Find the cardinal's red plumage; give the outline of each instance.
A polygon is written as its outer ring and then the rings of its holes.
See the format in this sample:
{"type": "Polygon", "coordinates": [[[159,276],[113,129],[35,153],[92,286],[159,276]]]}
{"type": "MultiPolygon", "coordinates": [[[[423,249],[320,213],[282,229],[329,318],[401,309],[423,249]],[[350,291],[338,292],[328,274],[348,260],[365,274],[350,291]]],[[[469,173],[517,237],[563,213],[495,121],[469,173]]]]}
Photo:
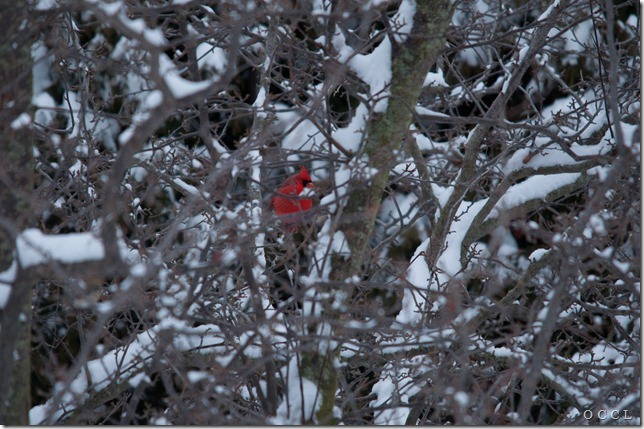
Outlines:
{"type": "Polygon", "coordinates": [[[304,166],[302,166],[300,172],[286,179],[278,189],[271,202],[273,208],[276,215],[287,217],[293,219],[283,219],[290,223],[299,221],[291,216],[312,209],[313,202],[311,198],[300,198],[298,197],[305,188],[312,188],[313,184],[310,175],[304,166]]]}

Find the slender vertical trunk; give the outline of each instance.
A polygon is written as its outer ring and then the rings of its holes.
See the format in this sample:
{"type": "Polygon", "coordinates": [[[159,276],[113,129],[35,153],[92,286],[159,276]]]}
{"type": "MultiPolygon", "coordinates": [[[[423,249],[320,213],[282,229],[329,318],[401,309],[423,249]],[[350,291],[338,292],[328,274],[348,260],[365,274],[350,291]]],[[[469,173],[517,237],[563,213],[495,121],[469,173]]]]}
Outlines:
{"type": "Polygon", "coordinates": [[[334,264],[334,278],[340,281],[359,273],[368,251],[368,245],[379,209],[383,193],[391,171],[396,161],[396,154],[412,121],[413,113],[423,86],[424,79],[444,49],[446,41],[445,33],[451,18],[450,2],[446,0],[418,1],[412,30],[410,35],[404,43],[392,45],[392,68],[391,93],[386,111],[381,114],[375,114],[370,124],[365,152],[369,166],[376,170],[369,183],[359,182],[352,183],[349,189],[349,198],[341,220],[342,228],[350,247],[351,257],[349,263],[341,262],[334,264]]]}
{"type": "MultiPolygon", "coordinates": [[[[30,197],[33,190],[32,136],[24,114],[28,113],[31,97],[31,37],[33,33],[28,21],[29,13],[27,1],[16,1],[0,0],[0,21],[4,26],[3,30],[4,36],[0,45],[0,228],[0,272],[8,272],[14,262],[16,235],[31,223],[30,197]]],[[[31,295],[32,282],[25,276],[23,270],[17,269],[8,285],[11,289],[8,301],[0,311],[0,423],[10,425],[28,425],[28,412],[30,407],[31,295]]]]}
{"type": "MultiPolygon", "coordinates": [[[[423,86],[424,79],[444,49],[446,39],[445,34],[451,18],[450,2],[445,0],[418,1],[411,34],[401,45],[393,42],[391,93],[386,111],[382,113],[376,113],[371,121],[365,151],[368,165],[376,171],[368,183],[355,181],[350,185],[348,201],[341,218],[341,227],[351,251],[351,257],[348,261],[338,257],[333,263],[332,278],[345,288],[344,280],[361,273],[363,263],[369,251],[368,245],[380,206],[381,201],[390,173],[396,162],[396,154],[412,121],[414,110],[423,86]]],[[[317,414],[318,423],[333,422],[332,415],[333,403],[337,386],[337,369],[333,366],[334,358],[328,349],[323,354],[303,360],[304,374],[318,372],[318,386],[321,392],[322,404],[317,414]]],[[[338,320],[343,316],[327,308],[327,317],[338,320]]]]}

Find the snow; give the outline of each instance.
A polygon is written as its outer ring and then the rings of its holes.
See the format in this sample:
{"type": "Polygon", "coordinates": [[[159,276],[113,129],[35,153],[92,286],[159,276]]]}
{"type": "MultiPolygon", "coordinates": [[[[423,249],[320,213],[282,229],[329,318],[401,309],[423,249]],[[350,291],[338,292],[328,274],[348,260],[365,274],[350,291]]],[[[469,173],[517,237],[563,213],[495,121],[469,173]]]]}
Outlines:
{"type": "Polygon", "coordinates": [[[353,117],[347,126],[333,131],[332,136],[347,151],[355,153],[359,151],[360,146],[364,139],[367,120],[370,116],[369,109],[364,103],[360,103],[356,109],[353,117]]]}
{"type": "Polygon", "coordinates": [[[196,383],[203,380],[208,380],[209,376],[210,378],[210,373],[206,371],[188,371],[187,373],[187,377],[190,383],[196,383]]]}
{"type": "Polygon", "coordinates": [[[35,92],[32,98],[32,103],[36,110],[34,116],[34,122],[46,126],[52,123],[56,116],[55,110],[57,106],[55,101],[49,93],[45,92],[42,92],[37,94],[35,92]]]}
{"type": "Polygon", "coordinates": [[[593,31],[593,23],[591,19],[587,19],[569,29],[559,36],[564,42],[564,45],[561,50],[564,55],[562,61],[564,65],[570,65],[574,66],[578,64],[579,58],[579,53],[584,53],[592,43],[593,31]]]}
{"type": "Polygon", "coordinates": [[[197,197],[201,197],[207,200],[211,197],[207,192],[200,190],[194,186],[189,184],[182,180],[178,178],[172,178],[172,182],[177,186],[182,189],[187,193],[192,196],[197,197]]]}
{"type": "Polygon", "coordinates": [[[176,99],[184,98],[205,90],[213,83],[209,81],[195,82],[182,78],[177,72],[173,70],[164,75],[164,79],[166,84],[176,99]]]}
{"type": "Polygon", "coordinates": [[[518,360],[524,366],[528,361],[528,355],[526,352],[514,350],[510,348],[504,346],[496,347],[490,344],[489,346],[482,348],[487,352],[494,356],[501,358],[510,358],[518,360]]]}
{"type": "MultiPolygon", "coordinates": [[[[589,386],[585,382],[583,386],[577,386],[565,377],[556,374],[551,370],[547,368],[543,368],[541,372],[545,377],[551,380],[566,391],[567,394],[576,399],[579,405],[584,408],[589,409],[593,408],[593,402],[592,395],[586,395],[584,392],[589,389],[589,386]]],[[[592,392],[593,390],[597,391],[597,388],[590,388],[592,392]]]]}
{"type": "Polygon", "coordinates": [[[465,392],[461,391],[454,393],[454,400],[463,408],[467,407],[470,401],[469,395],[465,392]]]}
{"type": "MultiPolygon", "coordinates": [[[[327,219],[321,228],[318,234],[318,241],[314,244],[311,268],[309,273],[300,277],[301,284],[308,286],[307,291],[307,296],[311,295],[312,300],[316,300],[314,296],[317,292],[314,287],[317,282],[328,280],[331,272],[331,256],[338,255],[345,259],[350,258],[350,251],[344,232],[337,230],[332,231],[333,226],[331,219],[327,219]]],[[[318,314],[320,310],[320,305],[315,308],[310,308],[305,302],[304,314],[318,314]]],[[[342,298],[341,294],[336,294],[336,298],[342,298]]]]}
{"type": "Polygon", "coordinates": [[[282,142],[282,148],[295,151],[300,150],[305,151],[314,150],[322,145],[325,139],[312,121],[308,119],[298,120],[296,112],[278,112],[277,116],[282,124],[289,126],[290,132],[284,138],[282,142]],[[291,128],[292,124],[296,124],[295,126],[291,128]]]}
{"type": "Polygon", "coordinates": [[[368,99],[373,100],[377,100],[373,107],[373,111],[378,112],[384,112],[388,104],[388,97],[390,93],[388,88],[392,78],[391,59],[391,54],[392,46],[389,38],[384,38],[378,46],[369,54],[361,54],[357,53],[347,45],[343,34],[338,30],[333,38],[333,44],[338,53],[338,61],[347,63],[351,70],[355,72],[358,77],[370,87],[370,93],[368,99]]]}
{"type": "Polygon", "coordinates": [[[335,232],[331,241],[331,251],[336,254],[343,256],[344,259],[349,259],[351,254],[345,235],[341,230],[335,231],[335,232]]]}
{"type": "Polygon", "coordinates": [[[441,208],[445,206],[449,200],[454,190],[454,186],[442,187],[435,183],[431,183],[432,190],[437,199],[439,204],[441,208]]]}
{"type": "Polygon", "coordinates": [[[82,407],[88,398],[88,389],[87,380],[92,379],[92,389],[98,392],[116,383],[126,381],[135,386],[136,382],[146,382],[149,378],[142,376],[146,362],[154,356],[159,335],[165,329],[170,329],[174,332],[173,345],[179,352],[199,347],[203,353],[213,353],[222,352],[228,355],[221,332],[216,325],[204,325],[197,327],[193,327],[187,322],[172,318],[165,318],[163,327],[159,325],[137,335],[132,343],[108,352],[102,357],[89,361],[75,378],[68,383],[60,383],[56,386],[54,396],[44,404],[33,407],[29,414],[30,425],[40,424],[50,418],[54,421],[65,412],[70,412],[78,407],[82,407]]]}
{"type": "Polygon", "coordinates": [[[427,370],[432,364],[425,362],[426,356],[417,356],[410,359],[405,358],[398,362],[388,363],[383,369],[378,382],[374,384],[371,394],[378,398],[370,401],[370,406],[377,410],[374,414],[374,425],[404,425],[410,413],[409,399],[421,391],[421,387],[432,381],[427,376],[427,370]]]}
{"type": "Polygon", "coordinates": [[[167,57],[161,56],[162,60],[161,62],[166,64],[162,68],[163,79],[170,90],[175,99],[187,98],[193,95],[206,90],[213,85],[214,81],[208,80],[196,82],[190,81],[181,77],[178,71],[167,57]]]}
{"type": "MultiPolygon", "coordinates": [[[[424,258],[418,258],[421,251],[427,248],[427,243],[423,242],[416,252],[412,263],[408,271],[408,280],[417,286],[424,285],[424,290],[440,290],[440,286],[462,270],[461,262],[461,244],[476,215],[484,206],[488,199],[474,202],[463,201],[458,208],[450,233],[446,239],[445,248],[436,264],[439,269],[434,277],[429,276],[427,266],[423,266],[424,258]],[[429,285],[426,279],[430,279],[429,285]]],[[[575,182],[579,179],[582,173],[562,173],[547,175],[536,175],[510,187],[506,193],[502,196],[485,219],[492,219],[513,208],[535,199],[544,199],[550,192],[575,182]]],[[[406,291],[403,300],[402,316],[416,322],[417,317],[412,316],[414,308],[412,303],[421,298],[416,294],[406,291]]],[[[436,194],[442,205],[443,195],[437,192],[436,194]]]]}
{"type": "Polygon", "coordinates": [[[117,373],[119,379],[125,380],[128,376],[141,371],[143,362],[153,354],[153,343],[157,338],[148,331],[138,335],[134,343],[125,348],[120,348],[108,353],[101,358],[90,361],[81,370],[79,375],[67,385],[60,383],[55,396],[44,404],[32,408],[30,412],[30,424],[39,424],[51,413],[54,419],[63,411],[63,407],[67,407],[67,411],[74,409],[74,405],[79,406],[87,399],[86,393],[88,388],[87,384],[88,376],[93,381],[92,388],[97,391],[102,390],[111,384],[117,373]],[[57,396],[61,397],[62,404],[55,411],[51,408],[57,396]]]}
{"type": "Polygon", "coordinates": [[[542,248],[534,250],[529,256],[528,259],[533,262],[539,261],[539,260],[543,258],[543,256],[549,252],[549,249],[540,249],[542,248]]]}
{"type": "Polygon", "coordinates": [[[339,203],[344,199],[352,176],[350,167],[344,163],[334,172],[335,186],[334,191],[323,197],[320,202],[321,205],[327,208],[330,213],[336,213],[339,207],[339,203]]]}
{"type": "Polygon", "coordinates": [[[37,0],[33,7],[35,11],[47,11],[55,8],[59,6],[56,0],[37,0]]]}
{"type": "Polygon", "coordinates": [[[316,336],[317,340],[316,349],[316,353],[321,356],[332,356],[334,352],[338,345],[338,341],[332,340],[334,334],[332,327],[329,323],[322,322],[316,326],[316,336]]]}
{"type": "Polygon", "coordinates": [[[423,83],[423,87],[431,86],[440,87],[447,87],[449,86],[445,80],[442,70],[439,69],[438,72],[428,72],[423,83]]]}
{"type": "Polygon", "coordinates": [[[93,234],[89,232],[83,233],[75,233],[56,235],[47,235],[36,229],[27,229],[18,236],[16,244],[17,252],[21,267],[25,268],[53,261],[64,263],[78,263],[87,261],[100,260],[104,259],[105,253],[102,241],[93,234]]]}
{"type": "Polygon", "coordinates": [[[528,178],[523,182],[513,185],[501,198],[497,203],[488,216],[487,219],[499,216],[502,212],[506,211],[510,208],[519,206],[531,200],[545,198],[549,193],[567,185],[574,183],[581,177],[581,173],[558,173],[560,174],[542,175],[536,175],[528,178]]]}
{"type": "MultiPolygon", "coordinates": [[[[464,325],[466,324],[480,314],[479,309],[475,307],[476,308],[466,308],[461,311],[455,319],[453,323],[460,325],[464,325]]],[[[445,304],[449,304],[449,301],[453,298],[445,298],[445,304]]],[[[445,308],[445,305],[441,306],[445,308]]]]}
{"type": "Polygon", "coordinates": [[[9,299],[11,291],[11,286],[14,282],[16,278],[18,267],[17,262],[14,260],[9,268],[5,271],[0,273],[0,309],[4,308],[9,299]]]}
{"type": "MultiPolygon", "coordinates": [[[[639,157],[641,148],[640,146],[641,142],[641,138],[640,133],[639,124],[631,124],[620,122],[619,125],[622,129],[623,137],[623,143],[630,151],[633,156],[639,157]]],[[[608,130],[606,134],[610,134],[608,130]]]]}
{"type": "Polygon", "coordinates": [[[54,57],[41,40],[32,44],[31,51],[31,55],[33,63],[32,72],[32,93],[34,97],[46,91],[52,84],[51,67],[54,57]]]}
{"type": "MultiPolygon", "coordinates": [[[[619,413],[623,415],[623,412],[635,403],[640,403],[640,393],[631,393],[622,399],[614,408],[615,410],[619,410],[619,413]]],[[[633,423],[639,425],[639,422],[637,423],[633,423]]]]}
{"type": "MultiPolygon", "coordinates": [[[[543,137],[539,137],[535,139],[535,146],[540,149],[538,153],[534,154],[526,164],[524,160],[527,156],[533,153],[534,148],[525,148],[517,150],[502,168],[503,174],[508,175],[516,171],[530,167],[536,169],[546,167],[574,165],[584,161],[577,161],[567,153],[562,151],[558,144],[553,145],[550,139],[543,137]],[[550,147],[543,147],[546,145],[550,145],[550,147]]],[[[587,157],[597,155],[606,155],[611,149],[610,141],[603,139],[598,144],[592,145],[580,145],[575,143],[570,146],[571,151],[580,157],[587,157]]]]}
{"type": "MultiPolygon", "coordinates": [[[[417,105],[415,108],[416,112],[420,115],[429,115],[447,118],[451,117],[450,116],[446,114],[439,112],[417,105]]],[[[428,138],[427,137],[421,134],[415,134],[426,138],[428,138]]]]}
{"type": "MultiPolygon", "coordinates": [[[[362,10],[368,10],[376,8],[382,4],[386,3],[390,0],[367,0],[364,4],[362,8],[362,10]]],[[[318,0],[316,1],[320,1],[322,0],[318,0]]]]}
{"type": "MultiPolygon", "coordinates": [[[[313,261],[314,270],[302,279],[302,284],[308,287],[305,306],[320,298],[320,292],[313,287],[330,278],[330,255],[339,254],[347,258],[351,257],[345,236],[334,223],[340,214],[349,183],[364,172],[366,178],[373,172],[348,163],[342,152],[326,141],[320,130],[323,126],[345,150],[358,155],[352,158],[363,161],[360,156],[374,111],[380,112],[387,108],[388,86],[391,80],[391,44],[404,42],[413,27],[415,4],[414,0],[401,0],[398,11],[392,19],[392,25],[400,31],[379,41],[372,52],[365,54],[350,48],[340,33],[332,40],[342,62],[356,74],[369,88],[360,98],[366,101],[355,108],[347,126],[334,129],[335,125],[324,123],[317,105],[312,102],[291,110],[279,107],[276,135],[285,134],[283,149],[308,151],[308,155],[318,158],[312,162],[320,168],[316,178],[326,174],[333,190],[322,198],[322,203],[336,219],[327,218],[315,242],[306,251],[313,261]]],[[[422,242],[415,251],[402,278],[392,277],[402,295],[402,308],[390,329],[374,329],[376,321],[372,319],[349,323],[351,329],[373,329],[378,349],[384,354],[427,347],[433,351],[462,338],[458,326],[479,315],[484,303],[474,301],[475,306],[463,309],[445,326],[432,329],[420,327],[423,313],[431,305],[433,311],[439,311],[450,303],[448,295],[432,293],[443,291],[446,281],[457,280],[462,271],[461,256],[463,240],[474,219],[488,200],[462,202],[450,216],[451,225],[445,243],[434,243],[420,233],[418,237],[422,242]],[[431,243],[445,249],[437,263],[437,272],[431,272],[425,257],[431,243]]],[[[87,375],[98,382],[97,389],[103,389],[110,372],[113,380],[118,377],[117,358],[123,358],[124,368],[132,367],[134,372],[127,375],[132,386],[149,381],[142,370],[141,363],[158,353],[155,342],[159,330],[171,331],[173,344],[180,349],[187,349],[201,343],[204,332],[191,328],[173,317],[175,307],[180,307],[189,296],[186,291],[190,281],[172,276],[162,269],[159,275],[159,304],[169,306],[157,312],[161,320],[157,327],[136,338],[130,347],[137,353],[126,355],[127,347],[109,352],[106,345],[99,353],[107,355],[90,363],[70,384],[57,384],[58,399],[62,400],[60,407],[50,410],[45,406],[32,409],[32,422],[40,422],[49,412],[58,413],[66,407],[82,406],[87,394],[87,375]]],[[[52,260],[67,263],[104,259],[103,242],[90,233],[50,236],[35,230],[27,230],[20,236],[16,264],[0,275],[0,307],[6,305],[19,264],[28,267],[52,260]]],[[[265,223],[260,200],[256,198],[232,208],[242,194],[225,195],[230,206],[221,210],[209,206],[204,224],[213,226],[213,219],[231,219],[236,233],[250,232],[246,244],[254,249],[252,276],[262,284],[265,280],[264,234],[258,229],[265,223]],[[248,221],[239,221],[242,214],[248,221]]],[[[428,381],[414,379],[414,374],[393,371],[393,367],[378,374],[379,379],[373,388],[375,412],[374,423],[404,424],[409,413],[409,397],[414,394],[411,386],[428,381]]],[[[51,83],[51,60],[44,46],[33,48],[35,62],[34,69],[34,121],[44,125],[56,123],[62,115],[77,119],[75,127],[70,127],[70,136],[78,137],[84,125],[77,114],[84,108],[79,103],[78,93],[70,92],[61,95],[70,99],[71,113],[60,113],[61,105],[45,92],[51,83]]],[[[298,372],[301,363],[296,357],[279,354],[287,368],[283,374],[284,390],[288,395],[280,405],[274,423],[302,424],[302,416],[313,419],[320,400],[314,381],[308,380],[298,372]]],[[[498,158],[509,157],[496,171],[507,175],[526,170],[573,165],[579,163],[549,138],[542,136],[535,139],[532,147],[518,150],[512,146],[498,158]],[[523,162],[532,151],[536,152],[529,162],[523,162]]],[[[580,94],[588,121],[596,121],[571,125],[564,122],[555,123],[558,115],[565,115],[579,106],[573,98],[560,99],[544,110],[542,120],[549,130],[560,135],[589,138],[607,122],[601,112],[601,93],[590,92],[585,95],[580,94]]],[[[101,8],[113,22],[119,21],[130,32],[140,36],[126,41],[122,36],[110,60],[117,61],[119,56],[127,62],[140,53],[140,65],[148,59],[141,49],[141,41],[156,44],[167,43],[162,35],[139,19],[128,19],[123,3],[101,3],[88,1],[96,9],[101,8]]],[[[502,216],[507,211],[528,201],[542,199],[551,191],[578,181],[580,175],[576,173],[534,176],[512,186],[488,216],[487,220],[502,216]]],[[[425,153],[427,164],[436,181],[430,185],[443,208],[454,190],[449,181],[452,177],[449,167],[458,168],[459,164],[447,165],[449,150],[458,150],[459,136],[442,143],[415,132],[417,144],[425,153]]],[[[149,70],[144,70],[140,76],[124,76],[119,89],[138,105],[132,126],[121,135],[121,143],[126,143],[133,135],[137,125],[149,118],[153,111],[164,103],[173,104],[177,100],[165,99],[169,94],[150,88],[144,77],[149,70]]],[[[382,203],[380,220],[387,219],[381,227],[386,231],[397,228],[396,220],[406,226],[415,213],[416,195],[402,196],[395,190],[382,203]]],[[[205,92],[215,79],[194,83],[183,78],[183,71],[162,55],[161,73],[173,97],[182,99],[205,92]]],[[[201,37],[197,42],[198,68],[208,76],[220,76],[229,65],[227,51],[212,44],[212,38],[201,37]]],[[[249,332],[226,337],[228,344],[234,339],[234,347],[245,344],[244,353],[253,358],[267,358],[259,340],[268,338],[276,345],[275,325],[264,324],[249,332]]],[[[534,338],[530,332],[498,347],[491,343],[475,343],[492,356],[525,361],[527,355],[521,354],[521,347],[530,348],[534,338]]],[[[131,265],[130,277],[114,287],[116,291],[130,287],[146,275],[158,275],[151,270],[163,266],[141,261],[141,255],[119,242],[119,249],[138,262],[131,265]]],[[[233,175],[249,170],[254,183],[261,183],[259,166],[267,162],[255,153],[250,154],[251,161],[239,159],[217,143],[216,148],[226,154],[221,159],[234,160],[233,175]]],[[[585,20],[562,35],[563,50],[578,55],[588,37],[590,20],[585,20]]],[[[619,143],[607,132],[593,145],[579,145],[570,140],[570,149],[581,156],[608,155],[619,143]]],[[[113,148],[121,125],[94,117],[87,111],[87,123],[95,124],[95,138],[108,142],[112,135],[113,148]]],[[[617,348],[607,349],[611,345],[603,344],[584,354],[575,356],[573,361],[623,359],[624,353],[617,348]]],[[[206,244],[196,239],[181,243],[183,248],[190,249],[184,260],[187,271],[197,267],[206,244]]],[[[626,274],[633,276],[631,265],[624,261],[619,248],[603,249],[601,256],[626,274]]],[[[592,216],[584,233],[587,238],[606,235],[610,221],[599,216],[592,216]]],[[[324,338],[318,343],[321,350],[335,349],[329,324],[317,322],[314,334],[324,338]]],[[[312,12],[321,24],[327,24],[332,2],[325,0],[313,0],[312,12]]],[[[639,125],[622,124],[625,129],[625,144],[635,152],[639,153],[639,125]]],[[[213,278],[226,274],[226,279],[213,286],[232,293],[246,287],[227,276],[228,270],[213,273],[213,278]]],[[[458,53],[459,57],[477,65],[484,63],[487,54],[481,49],[465,49],[458,53]]],[[[181,172],[168,180],[192,196],[208,198],[206,193],[180,179],[181,172]]],[[[394,171],[405,175],[404,180],[417,180],[417,172],[404,173],[407,167],[414,169],[413,161],[401,154],[394,171]]],[[[425,76],[424,86],[448,87],[441,68],[425,76]]],[[[58,164],[71,173],[86,174],[87,166],[80,161],[66,159],[58,164]]],[[[220,259],[223,266],[237,262],[239,258],[238,248],[233,246],[222,250],[220,259]]],[[[509,240],[501,245],[497,255],[517,253],[516,243],[504,229],[503,236],[509,240]]],[[[452,391],[454,404],[465,408],[472,400],[465,391],[452,391]]],[[[525,61],[529,48],[523,38],[515,45],[516,61],[525,61]]],[[[617,315],[613,318],[627,330],[640,320],[635,317],[617,315]]],[[[186,371],[188,382],[198,382],[208,378],[208,371],[186,371]]],[[[222,347],[214,347],[221,353],[217,357],[218,362],[227,365],[235,356],[222,347]]],[[[342,354],[360,356],[365,345],[352,338],[351,349],[342,354]]],[[[531,262],[540,261],[549,251],[545,249],[537,249],[526,259],[531,262]]],[[[24,113],[11,124],[15,128],[27,126],[32,119],[24,113]]],[[[423,106],[415,106],[419,115],[448,116],[423,106]]],[[[254,107],[262,107],[269,99],[263,88],[255,99],[254,107]]],[[[62,132],[51,136],[55,148],[66,148],[62,132]]],[[[315,100],[325,87],[311,85],[307,100],[315,100]]],[[[98,313],[109,314],[115,310],[111,302],[99,303],[98,313]]],[[[408,362],[402,363],[400,354],[384,358],[397,361],[394,366],[401,368],[416,363],[408,362]]],[[[334,310],[349,299],[339,291],[334,298],[334,310]]],[[[148,174],[143,168],[135,167],[128,174],[139,179],[148,174]]],[[[571,384],[565,388],[572,393],[587,392],[586,386],[571,384]]],[[[386,0],[370,0],[364,7],[379,5],[384,11],[386,0]]],[[[545,19],[555,8],[554,1],[539,19],[545,19]]],[[[46,9],[54,3],[41,0],[36,7],[46,9]]],[[[160,136],[160,145],[175,144],[167,137],[160,136]]],[[[195,168],[217,168],[216,164],[200,163],[195,168]]],[[[489,8],[488,2],[475,2],[474,8],[489,8]]],[[[484,91],[491,88],[480,81],[475,88],[484,91]]],[[[303,314],[318,316],[310,307],[305,307],[303,314]]],[[[607,174],[608,168],[597,167],[597,174],[607,174]]],[[[149,257],[162,262],[156,250],[149,257]]],[[[437,110],[442,100],[427,105],[437,110]]],[[[351,277],[346,282],[362,282],[361,278],[351,277]]],[[[248,398],[254,400],[253,390],[248,388],[248,398]]],[[[215,334],[205,342],[222,339],[215,334]]],[[[221,242],[232,243],[232,234],[221,242]]],[[[628,20],[633,26],[637,24],[637,17],[628,20]]],[[[455,85],[454,92],[462,90],[463,85],[455,85]]],[[[385,247],[381,249],[386,254],[388,242],[381,242],[385,247]]],[[[556,375],[550,373],[543,376],[556,379],[556,375]]],[[[239,318],[249,316],[239,310],[239,318]]],[[[470,198],[477,192],[468,192],[466,198],[470,198]]],[[[632,293],[636,295],[639,286],[638,282],[632,293]]],[[[131,206],[140,208],[141,200],[131,206]]],[[[187,0],[178,0],[173,4],[181,4],[187,0]]],[[[547,313],[542,311],[539,315],[542,319],[547,313]]],[[[65,199],[58,198],[59,207],[65,199]]],[[[484,11],[488,18],[495,15],[484,11]]],[[[481,166],[486,155],[481,154],[481,166]]],[[[207,287],[200,283],[196,288],[207,287]]],[[[638,114],[637,107],[631,114],[638,114]]]]}
{"type": "MultiPolygon", "coordinates": [[[[281,146],[285,149],[293,151],[312,151],[329,150],[334,154],[344,155],[333,145],[328,145],[325,138],[318,127],[312,120],[300,116],[300,114],[287,108],[283,105],[277,103],[275,107],[277,111],[278,125],[288,130],[282,142],[281,146]]],[[[346,151],[352,153],[358,152],[365,137],[365,130],[370,113],[367,105],[361,103],[355,108],[355,113],[347,126],[335,129],[331,134],[333,139],[346,151]]]]}
{"type": "MultiPolygon", "coordinates": [[[[527,40],[521,38],[516,42],[520,47],[518,53],[517,58],[512,61],[506,65],[502,63],[499,63],[504,70],[507,76],[504,79],[501,91],[503,93],[507,93],[509,85],[512,80],[511,76],[515,73],[517,66],[526,60],[527,55],[530,49],[530,45],[527,40]]],[[[483,90],[484,86],[479,89],[483,90]]],[[[483,84],[482,82],[479,84],[483,84]]]]}
{"type": "Polygon", "coordinates": [[[398,10],[392,20],[392,27],[394,30],[394,39],[398,44],[405,42],[411,33],[413,26],[413,22],[416,11],[416,3],[412,0],[403,0],[400,5],[398,10]]]}
{"type": "Polygon", "coordinates": [[[323,23],[325,22],[322,18],[328,16],[331,12],[331,7],[332,5],[330,1],[322,0],[312,0],[311,13],[314,16],[318,16],[319,18],[318,22],[323,23]]]}
{"type": "Polygon", "coordinates": [[[411,263],[405,275],[406,279],[413,287],[405,287],[404,292],[401,310],[396,319],[397,323],[415,325],[421,321],[425,299],[421,292],[425,293],[428,289],[431,274],[423,253],[428,250],[430,239],[426,238],[416,250],[411,263]]]}
{"type": "Polygon", "coordinates": [[[410,407],[392,407],[378,413],[377,417],[374,418],[374,425],[383,425],[404,426],[407,418],[410,412],[410,407]]]}
{"type": "Polygon", "coordinates": [[[555,0],[539,17],[536,21],[543,21],[547,19],[551,14],[555,8],[559,6],[560,0],[555,0]]]}
{"type": "Polygon", "coordinates": [[[23,112],[16,118],[11,122],[10,127],[15,130],[20,129],[26,127],[31,124],[31,117],[28,113],[24,112],[23,112]]]}
{"type": "MultiPolygon", "coordinates": [[[[390,425],[403,426],[405,423],[410,411],[410,407],[395,407],[389,406],[374,415],[374,425],[390,425]]],[[[372,393],[376,395],[378,399],[371,401],[370,406],[377,407],[385,405],[394,397],[397,387],[394,383],[394,377],[388,376],[386,378],[382,378],[373,386],[372,393]]]]}
{"type": "Polygon", "coordinates": [[[264,105],[267,99],[266,90],[264,87],[261,87],[258,92],[257,96],[253,104],[254,109],[255,108],[262,108],[264,105]]]}
{"type": "Polygon", "coordinates": [[[118,139],[120,144],[123,145],[127,144],[134,134],[137,127],[149,119],[151,115],[151,111],[159,106],[163,103],[163,93],[159,90],[143,91],[138,96],[140,103],[139,107],[132,117],[132,124],[120,134],[118,139]]]}
{"type": "Polygon", "coordinates": [[[150,383],[151,381],[150,377],[146,374],[142,372],[132,376],[128,381],[128,383],[131,387],[135,388],[136,387],[142,383],[150,383]]]}
{"type": "Polygon", "coordinates": [[[529,49],[529,47],[530,46],[526,45],[519,50],[518,62],[522,62],[524,60],[529,49]]]}
{"type": "Polygon", "coordinates": [[[279,406],[275,417],[268,417],[269,424],[282,425],[300,425],[312,420],[315,414],[321,405],[322,399],[321,395],[315,383],[302,376],[299,371],[301,358],[298,354],[290,358],[287,370],[282,370],[282,378],[287,381],[287,395],[279,406]]]}
{"type": "Polygon", "coordinates": [[[204,42],[198,45],[196,49],[196,53],[198,60],[199,69],[208,69],[221,74],[226,68],[228,64],[228,59],[227,52],[221,48],[204,42]]]}
{"type": "Polygon", "coordinates": [[[118,19],[120,23],[132,33],[140,37],[152,46],[161,48],[167,46],[168,42],[161,30],[156,28],[152,29],[148,27],[142,18],[131,19],[127,16],[123,7],[123,3],[119,2],[108,3],[97,0],[84,0],[87,4],[96,7],[102,11],[106,16],[118,19]]]}
{"type": "Polygon", "coordinates": [[[397,233],[403,225],[406,227],[419,225],[419,240],[423,240],[426,238],[422,224],[418,218],[414,219],[418,214],[418,195],[411,193],[406,195],[402,194],[395,194],[384,199],[381,204],[379,217],[383,222],[376,226],[378,230],[383,229],[382,234],[389,236],[397,233]]]}

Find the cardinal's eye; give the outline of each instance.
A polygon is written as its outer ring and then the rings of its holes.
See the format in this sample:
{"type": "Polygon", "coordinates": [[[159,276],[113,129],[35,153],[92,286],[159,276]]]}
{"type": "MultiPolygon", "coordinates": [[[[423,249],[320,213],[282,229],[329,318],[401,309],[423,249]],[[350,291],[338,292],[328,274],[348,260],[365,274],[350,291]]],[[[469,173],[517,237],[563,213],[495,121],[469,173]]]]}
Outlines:
{"type": "Polygon", "coordinates": [[[310,180],[303,179],[302,182],[303,186],[305,187],[313,182],[310,180]]]}

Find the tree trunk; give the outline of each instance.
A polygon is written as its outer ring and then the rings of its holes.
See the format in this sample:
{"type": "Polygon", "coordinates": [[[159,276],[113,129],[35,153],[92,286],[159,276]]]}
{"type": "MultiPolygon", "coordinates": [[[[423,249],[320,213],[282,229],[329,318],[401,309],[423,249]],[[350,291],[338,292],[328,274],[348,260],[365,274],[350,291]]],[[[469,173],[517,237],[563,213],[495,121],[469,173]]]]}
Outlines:
{"type": "MultiPolygon", "coordinates": [[[[345,288],[344,280],[361,273],[363,263],[369,250],[368,245],[379,209],[383,193],[391,171],[396,161],[396,154],[412,121],[413,113],[423,86],[425,77],[435,63],[445,46],[445,33],[451,19],[450,1],[444,0],[418,2],[411,33],[405,42],[399,45],[392,40],[392,66],[391,93],[386,111],[375,115],[368,131],[368,139],[364,152],[367,156],[368,167],[375,168],[376,172],[368,183],[353,180],[348,191],[349,198],[340,221],[341,227],[350,247],[351,255],[348,261],[339,256],[334,260],[332,278],[345,288]]],[[[318,422],[332,422],[332,412],[337,384],[337,370],[332,363],[334,359],[329,355],[303,361],[306,363],[318,361],[328,363],[312,369],[319,369],[318,385],[322,398],[322,405],[317,414],[318,422]]],[[[343,316],[327,308],[327,317],[338,320],[343,316]]],[[[314,373],[305,367],[303,373],[314,373]]],[[[350,293],[346,295],[350,299],[350,293]]]]}
{"type": "MultiPolygon", "coordinates": [[[[29,110],[32,89],[31,74],[31,30],[26,21],[29,15],[28,2],[0,0],[0,22],[4,23],[4,37],[0,47],[0,149],[0,205],[2,212],[0,219],[0,272],[7,272],[14,262],[16,235],[32,222],[31,198],[33,191],[33,180],[32,137],[29,124],[24,115],[29,110]]],[[[31,299],[31,282],[18,267],[12,279],[5,280],[11,288],[9,299],[0,313],[0,423],[8,425],[27,425],[30,405],[31,299]]]]}
{"type": "Polygon", "coordinates": [[[368,250],[368,245],[379,209],[383,193],[391,170],[395,166],[397,152],[412,121],[413,113],[423,86],[424,79],[444,49],[446,41],[445,33],[451,19],[451,11],[449,1],[443,0],[417,2],[412,32],[403,44],[397,45],[393,40],[391,93],[386,111],[382,114],[376,116],[370,125],[365,153],[368,157],[368,166],[377,170],[368,183],[353,180],[348,192],[349,198],[341,220],[341,225],[351,251],[350,261],[336,261],[333,267],[335,279],[339,281],[360,273],[368,250]]]}

